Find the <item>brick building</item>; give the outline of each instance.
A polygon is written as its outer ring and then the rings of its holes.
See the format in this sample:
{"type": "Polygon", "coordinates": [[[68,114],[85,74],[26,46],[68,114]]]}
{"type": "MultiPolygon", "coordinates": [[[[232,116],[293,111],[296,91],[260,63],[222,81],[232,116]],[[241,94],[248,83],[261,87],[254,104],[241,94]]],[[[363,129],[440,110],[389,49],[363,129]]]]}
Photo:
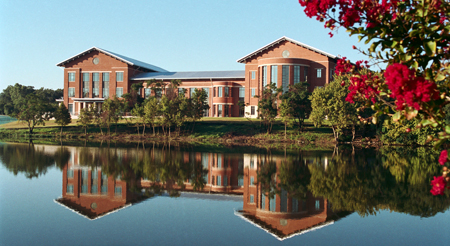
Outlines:
{"type": "MultiPolygon", "coordinates": [[[[153,79],[167,83],[175,79],[181,80],[180,90],[185,89],[186,96],[190,97],[196,88],[206,90],[208,94],[209,111],[205,112],[205,116],[216,117],[257,117],[257,111],[258,97],[268,83],[275,83],[279,87],[283,88],[283,93],[287,91],[289,86],[302,81],[308,81],[310,91],[317,87],[322,86],[330,82],[336,63],[337,57],[287,37],[283,37],[243,57],[236,61],[245,65],[245,70],[239,71],[170,72],[159,67],[139,61],[96,47],[91,48],[57,64],[57,66],[64,67],[64,102],[72,115],[78,115],[81,109],[96,103],[100,104],[107,98],[116,95],[120,97],[124,94],[130,92],[132,83],[144,82],[144,87],[146,87],[146,82],[153,79]],[[240,106],[240,102],[245,102],[245,107],[240,106]]],[[[154,91],[150,88],[144,88],[140,92],[141,97],[147,97],[165,92],[154,91]]]]}

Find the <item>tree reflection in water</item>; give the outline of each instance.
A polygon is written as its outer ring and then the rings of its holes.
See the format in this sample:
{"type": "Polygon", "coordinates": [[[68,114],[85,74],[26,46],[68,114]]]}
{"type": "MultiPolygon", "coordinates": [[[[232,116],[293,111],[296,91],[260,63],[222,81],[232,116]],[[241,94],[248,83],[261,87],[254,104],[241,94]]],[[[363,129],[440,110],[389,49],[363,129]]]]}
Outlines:
{"type": "MultiPolygon", "coordinates": [[[[67,147],[26,144],[1,144],[0,149],[0,159],[5,168],[16,175],[22,173],[29,178],[38,177],[54,166],[67,171],[71,169],[88,170],[84,175],[91,175],[89,181],[101,186],[102,176],[105,182],[126,182],[126,190],[141,197],[140,199],[161,195],[166,191],[170,196],[177,197],[181,191],[195,191],[200,192],[244,195],[244,199],[250,200],[249,192],[253,192],[253,204],[261,203],[264,195],[268,202],[276,197],[285,197],[292,203],[282,206],[291,208],[293,202],[301,203],[310,196],[322,199],[335,211],[356,212],[362,216],[373,214],[383,209],[424,217],[433,216],[448,209],[450,205],[448,195],[441,197],[432,196],[429,192],[429,179],[441,171],[436,159],[438,154],[427,148],[392,148],[379,150],[365,149],[356,150],[342,147],[334,152],[299,152],[295,154],[278,154],[258,152],[252,153],[206,153],[199,149],[181,148],[167,145],[159,146],[155,144],[134,148],[119,148],[67,147]]],[[[100,194],[102,189],[95,186],[100,194]]]]}

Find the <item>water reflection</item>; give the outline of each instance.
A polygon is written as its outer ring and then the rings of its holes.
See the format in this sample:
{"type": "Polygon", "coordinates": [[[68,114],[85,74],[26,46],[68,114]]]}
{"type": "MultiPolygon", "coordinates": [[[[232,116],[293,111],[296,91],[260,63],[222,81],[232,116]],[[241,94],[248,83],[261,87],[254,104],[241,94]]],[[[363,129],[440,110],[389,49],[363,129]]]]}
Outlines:
{"type": "Polygon", "coordinates": [[[281,240],[287,238],[329,225],[353,212],[363,216],[386,210],[405,213],[416,216],[427,217],[433,216],[448,209],[450,205],[448,196],[436,197],[429,193],[429,178],[439,172],[439,166],[436,159],[438,155],[431,150],[423,148],[413,149],[385,149],[378,151],[371,149],[356,150],[350,147],[341,147],[332,151],[300,152],[287,154],[262,151],[239,153],[229,150],[221,152],[204,152],[200,149],[162,146],[139,146],[132,148],[65,147],[40,145],[2,144],[0,148],[0,160],[7,169],[17,175],[22,173],[29,178],[39,177],[54,165],[62,170],[62,195],[55,202],[91,220],[99,218],[145,200],[158,196],[178,197],[186,192],[206,198],[221,195],[242,197],[243,204],[242,209],[235,211],[235,215],[262,229],[281,240]]]}

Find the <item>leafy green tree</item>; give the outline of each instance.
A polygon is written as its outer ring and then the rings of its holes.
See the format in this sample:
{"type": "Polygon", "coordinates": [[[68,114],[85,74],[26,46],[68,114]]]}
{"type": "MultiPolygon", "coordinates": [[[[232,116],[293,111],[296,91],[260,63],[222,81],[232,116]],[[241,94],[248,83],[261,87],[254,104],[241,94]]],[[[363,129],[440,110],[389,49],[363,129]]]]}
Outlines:
{"type": "Polygon", "coordinates": [[[87,127],[91,124],[93,119],[93,115],[91,110],[87,108],[84,108],[80,110],[80,114],[78,118],[77,124],[83,127],[85,131],[85,137],[87,134],[87,127]]]}
{"type": "Polygon", "coordinates": [[[10,85],[0,94],[0,111],[4,114],[15,117],[20,113],[22,106],[25,102],[26,96],[34,92],[34,88],[31,86],[24,86],[20,84],[16,83],[14,86],[10,85]]]}
{"type": "Polygon", "coordinates": [[[145,114],[145,110],[144,105],[135,104],[135,105],[131,112],[132,116],[136,117],[134,119],[136,122],[137,132],[139,135],[140,127],[141,125],[143,128],[142,132],[142,136],[144,136],[145,132],[145,120],[144,116],[145,114]]]}
{"type": "Polygon", "coordinates": [[[292,124],[293,107],[289,104],[288,100],[284,99],[283,99],[280,105],[279,112],[280,117],[285,127],[285,132],[284,137],[286,141],[287,130],[287,126],[292,124]]]}
{"type": "Polygon", "coordinates": [[[55,110],[54,104],[50,103],[37,95],[35,93],[31,93],[26,96],[22,102],[21,100],[19,112],[14,114],[17,118],[17,119],[26,123],[28,127],[30,136],[31,136],[36,125],[45,125],[45,121],[47,121],[53,117],[53,113],[55,110]]]}
{"type": "Polygon", "coordinates": [[[68,110],[65,106],[64,103],[61,103],[59,107],[56,110],[54,114],[55,122],[57,124],[61,126],[60,138],[62,135],[63,127],[66,126],[71,123],[71,116],[68,110]]]}
{"type": "Polygon", "coordinates": [[[105,124],[105,123],[102,117],[102,108],[97,105],[98,104],[94,104],[91,113],[92,111],[93,123],[99,127],[101,134],[102,135],[103,135],[103,131],[102,128],[105,124]]]}
{"type": "Polygon", "coordinates": [[[195,122],[201,119],[203,116],[205,110],[209,110],[210,107],[207,100],[208,99],[208,95],[206,91],[202,89],[198,89],[196,88],[191,99],[192,105],[192,110],[193,128],[192,128],[194,131],[195,122]]]}
{"type": "Polygon", "coordinates": [[[309,96],[312,94],[308,92],[308,83],[304,82],[300,82],[290,86],[289,91],[283,95],[282,99],[283,98],[287,100],[287,104],[292,108],[292,116],[297,119],[299,129],[303,131],[304,123],[305,119],[308,118],[311,112],[311,102],[309,96]]]}
{"type": "Polygon", "coordinates": [[[155,97],[150,97],[146,102],[144,106],[144,116],[143,116],[145,124],[150,124],[153,130],[153,135],[155,135],[155,126],[157,126],[159,121],[160,109],[159,100],[155,97]]]}
{"type": "Polygon", "coordinates": [[[326,117],[332,129],[336,141],[338,141],[339,135],[344,129],[351,128],[352,132],[352,141],[355,137],[356,126],[359,121],[357,111],[357,105],[350,103],[345,100],[348,92],[348,85],[344,86],[340,85],[348,78],[342,76],[335,76],[335,79],[329,84],[324,87],[315,89],[310,97],[311,99],[312,112],[310,118],[316,126],[321,126],[326,117]]]}
{"type": "Polygon", "coordinates": [[[110,135],[110,127],[113,122],[115,125],[115,131],[117,134],[117,124],[121,117],[123,110],[122,112],[123,105],[121,101],[116,97],[118,96],[114,96],[113,100],[109,98],[104,101],[102,107],[102,112],[103,110],[102,116],[103,120],[108,128],[108,135],[110,135]]]}
{"type": "Polygon", "coordinates": [[[259,118],[261,118],[265,125],[267,129],[267,133],[271,133],[273,124],[277,115],[278,111],[277,106],[278,95],[282,92],[282,88],[277,88],[276,84],[272,83],[265,88],[264,89],[258,103],[259,118]]]}

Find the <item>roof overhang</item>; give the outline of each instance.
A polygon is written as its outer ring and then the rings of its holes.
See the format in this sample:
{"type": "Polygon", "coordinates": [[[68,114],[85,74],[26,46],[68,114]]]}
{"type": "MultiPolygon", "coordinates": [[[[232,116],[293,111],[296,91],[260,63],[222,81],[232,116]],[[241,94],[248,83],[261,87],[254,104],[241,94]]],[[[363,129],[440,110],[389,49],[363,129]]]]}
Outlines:
{"type": "Polygon", "coordinates": [[[237,60],[237,62],[241,63],[245,63],[246,60],[265,51],[266,50],[284,41],[287,41],[305,48],[323,55],[333,59],[335,59],[338,57],[333,55],[313,47],[300,42],[284,36],[267,45],[243,57],[237,60]]]}
{"type": "Polygon", "coordinates": [[[187,72],[158,72],[142,73],[135,76],[130,79],[137,81],[156,79],[154,80],[172,80],[176,79],[183,80],[201,80],[220,79],[224,80],[239,79],[245,79],[245,70],[238,70],[236,71],[209,71],[187,72]]]}
{"type": "Polygon", "coordinates": [[[71,99],[75,102],[102,102],[106,100],[105,98],[73,98],[71,99]]]}

